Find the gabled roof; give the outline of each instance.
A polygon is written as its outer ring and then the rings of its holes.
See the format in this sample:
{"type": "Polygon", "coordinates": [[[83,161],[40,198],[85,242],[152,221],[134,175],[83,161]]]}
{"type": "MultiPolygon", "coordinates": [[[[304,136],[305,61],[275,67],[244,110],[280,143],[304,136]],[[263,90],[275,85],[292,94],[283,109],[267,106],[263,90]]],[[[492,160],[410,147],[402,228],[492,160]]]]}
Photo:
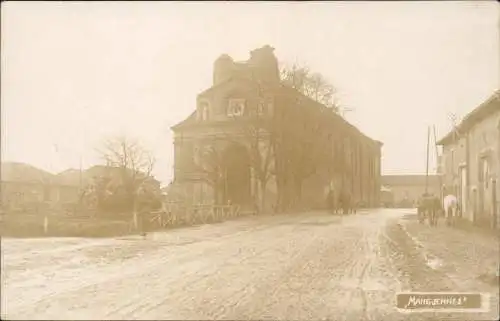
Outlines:
{"type": "Polygon", "coordinates": [[[79,185],[80,181],[80,179],[83,179],[83,174],[80,170],[76,169],[69,169],[64,171],[57,174],[55,178],[58,184],[65,185],[70,185],[75,186],[79,185]]]}
{"type": "Polygon", "coordinates": [[[1,181],[16,182],[34,182],[48,184],[54,180],[55,176],[53,174],[28,164],[17,162],[3,162],[1,164],[0,177],[1,181]]]}
{"type": "Polygon", "coordinates": [[[237,73],[232,75],[225,80],[217,84],[210,87],[199,94],[198,93],[198,97],[202,97],[207,95],[211,93],[211,92],[227,85],[230,83],[235,82],[245,82],[249,84],[250,85],[257,85],[257,81],[245,76],[237,73]]]}
{"type": "Polygon", "coordinates": [[[172,126],[171,128],[174,132],[179,129],[190,125],[195,123],[196,121],[196,110],[195,110],[186,118],[182,121],[172,126]]]}
{"type": "Polygon", "coordinates": [[[452,143],[458,139],[460,135],[465,133],[471,129],[474,125],[488,117],[494,113],[500,111],[500,90],[497,90],[486,100],[464,117],[460,124],[455,128],[457,129],[451,131],[437,142],[437,145],[447,145],[452,143]]]}
{"type": "MultiPolygon", "coordinates": [[[[331,118],[344,126],[349,130],[356,134],[361,136],[379,145],[380,147],[383,146],[383,143],[377,140],[371,138],[365,134],[355,126],[348,121],[337,113],[333,112],[327,113],[331,118]]],[[[281,84],[281,89],[285,91],[294,95],[298,95],[308,103],[308,105],[313,106],[319,109],[328,110],[329,108],[317,101],[305,95],[296,89],[292,87],[288,86],[284,84],[281,84]]]]}

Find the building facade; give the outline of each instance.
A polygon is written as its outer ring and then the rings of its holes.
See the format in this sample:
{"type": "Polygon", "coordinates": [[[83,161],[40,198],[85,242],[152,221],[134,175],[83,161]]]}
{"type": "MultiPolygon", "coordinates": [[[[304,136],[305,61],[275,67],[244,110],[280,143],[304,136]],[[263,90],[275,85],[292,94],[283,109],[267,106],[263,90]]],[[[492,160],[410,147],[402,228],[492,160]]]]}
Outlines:
{"type": "Polygon", "coordinates": [[[19,163],[2,163],[1,174],[1,205],[4,210],[22,210],[33,207],[46,206],[56,207],[65,204],[77,202],[79,187],[71,184],[64,184],[56,180],[54,175],[27,164],[19,163]]]}
{"type": "Polygon", "coordinates": [[[426,191],[435,195],[440,196],[440,179],[439,175],[415,175],[382,175],[382,186],[391,192],[392,197],[392,201],[390,204],[394,207],[411,207],[415,206],[420,198],[426,191]]]}
{"type": "Polygon", "coordinates": [[[174,186],[184,194],[188,203],[230,203],[265,211],[300,206],[294,203],[299,199],[302,207],[324,207],[326,195],[331,191],[338,194],[341,190],[350,192],[355,200],[370,205],[379,204],[381,143],[366,136],[353,126],[324,106],[281,83],[277,60],[271,47],[266,46],[251,51],[249,61],[237,62],[227,55],[220,56],[214,63],[213,85],[197,96],[197,108],[187,119],[172,127],[174,134],[174,186]]]}
{"type": "Polygon", "coordinates": [[[467,115],[457,127],[438,142],[443,148],[442,159],[443,179],[446,190],[455,194],[460,201],[464,217],[469,220],[478,224],[498,227],[500,221],[498,211],[500,198],[498,188],[498,181],[500,173],[499,155],[500,151],[500,92],[498,91],[467,115]]]}

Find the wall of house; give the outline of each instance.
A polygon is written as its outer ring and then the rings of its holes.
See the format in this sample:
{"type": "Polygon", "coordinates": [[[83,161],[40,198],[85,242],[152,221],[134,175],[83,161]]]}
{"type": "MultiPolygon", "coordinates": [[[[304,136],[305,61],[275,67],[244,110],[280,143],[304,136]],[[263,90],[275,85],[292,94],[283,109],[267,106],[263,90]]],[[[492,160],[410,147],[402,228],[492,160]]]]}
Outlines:
{"type": "Polygon", "coordinates": [[[332,149],[333,153],[342,154],[333,162],[343,162],[343,168],[338,168],[332,167],[318,172],[314,175],[305,181],[302,195],[305,203],[317,208],[321,208],[325,206],[328,193],[332,190],[336,200],[342,188],[350,192],[355,203],[369,207],[378,207],[380,203],[380,147],[379,145],[360,136],[346,134],[338,131],[336,139],[333,139],[331,143],[335,145],[332,149]]]}
{"type": "MultiPolygon", "coordinates": [[[[469,144],[469,164],[468,168],[469,172],[469,201],[470,205],[467,211],[467,215],[470,220],[474,220],[479,223],[488,224],[486,221],[491,220],[493,213],[493,183],[499,179],[500,169],[498,154],[498,124],[500,120],[500,110],[498,112],[478,123],[467,132],[467,137],[469,144]],[[482,168],[485,164],[487,168],[482,168]]],[[[497,201],[499,200],[498,187],[497,189],[497,201]]]]}
{"type": "MultiPolygon", "coordinates": [[[[499,151],[500,132],[499,128],[500,116],[500,110],[485,119],[478,122],[465,133],[458,141],[446,144],[443,148],[442,160],[444,169],[443,178],[448,191],[453,191],[462,199],[463,216],[468,220],[486,224],[492,218],[494,206],[493,205],[493,183],[498,181],[500,176],[499,151]],[[463,185],[466,189],[461,189],[463,185]],[[482,167],[486,164],[486,168],[482,167]]],[[[497,183],[496,194],[496,199],[497,205],[500,198],[498,183],[497,183]]],[[[496,222],[500,222],[500,218],[496,222]]]]}
{"type": "Polygon", "coordinates": [[[464,137],[451,144],[447,145],[443,147],[442,162],[444,169],[443,176],[443,183],[449,192],[458,193],[460,181],[460,173],[459,169],[467,163],[467,139],[464,137]]]}
{"type": "Polygon", "coordinates": [[[13,208],[22,207],[24,204],[29,203],[43,202],[44,198],[44,190],[43,186],[29,183],[15,182],[1,182],[1,192],[2,206],[8,208],[13,208]]]}
{"type": "Polygon", "coordinates": [[[1,194],[2,206],[8,208],[24,208],[24,207],[39,203],[46,203],[55,206],[61,205],[67,203],[73,203],[78,201],[78,196],[79,188],[72,186],[46,185],[28,182],[5,182],[1,182],[1,194]]]}
{"type": "Polygon", "coordinates": [[[56,204],[60,204],[75,203],[79,201],[79,196],[80,188],[77,186],[61,185],[51,186],[50,198],[50,202],[56,204]]]}
{"type": "Polygon", "coordinates": [[[353,165],[352,167],[351,180],[353,183],[353,195],[356,201],[370,207],[376,207],[380,205],[380,156],[381,154],[379,145],[373,142],[367,140],[361,137],[354,137],[355,142],[351,161],[353,165]]]}

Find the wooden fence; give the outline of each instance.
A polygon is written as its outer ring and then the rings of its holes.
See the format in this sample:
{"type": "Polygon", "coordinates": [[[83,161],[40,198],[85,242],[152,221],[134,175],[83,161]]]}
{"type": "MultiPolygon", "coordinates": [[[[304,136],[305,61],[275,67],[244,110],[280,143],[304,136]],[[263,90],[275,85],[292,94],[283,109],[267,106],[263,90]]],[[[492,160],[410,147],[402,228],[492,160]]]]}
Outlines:
{"type": "Polygon", "coordinates": [[[138,226],[135,225],[134,219],[129,216],[111,220],[92,215],[81,216],[76,214],[70,215],[55,214],[49,215],[42,213],[34,214],[0,215],[0,236],[27,237],[56,236],[107,237],[135,233],[141,231],[152,231],[167,228],[220,222],[252,213],[248,211],[242,211],[238,205],[195,205],[187,206],[179,203],[177,204],[170,204],[160,211],[138,214],[138,226]]]}
{"type": "MultiPolygon", "coordinates": [[[[181,205],[177,206],[171,206],[159,211],[143,214],[142,221],[146,230],[149,230],[157,228],[162,228],[180,226],[186,226],[219,222],[247,214],[241,211],[239,206],[235,205],[200,205],[184,206],[181,205]]],[[[133,222],[131,222],[131,228],[133,228],[133,222]]]]}

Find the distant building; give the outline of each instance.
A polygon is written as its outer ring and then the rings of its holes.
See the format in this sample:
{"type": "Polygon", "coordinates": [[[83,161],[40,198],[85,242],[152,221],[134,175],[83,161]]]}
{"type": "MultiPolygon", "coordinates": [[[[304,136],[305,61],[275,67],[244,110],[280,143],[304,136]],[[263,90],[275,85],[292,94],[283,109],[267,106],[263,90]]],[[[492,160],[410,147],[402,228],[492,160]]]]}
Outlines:
{"type": "Polygon", "coordinates": [[[393,207],[394,205],[394,195],[391,189],[387,187],[383,186],[382,185],[380,193],[380,197],[381,205],[384,207],[393,207]]]}
{"type": "Polygon", "coordinates": [[[499,190],[498,181],[500,174],[500,91],[496,91],[493,95],[467,115],[457,127],[438,142],[443,148],[442,163],[444,183],[448,191],[455,193],[460,201],[465,218],[478,224],[494,225],[499,226],[500,219],[499,214],[499,190]]]}
{"type": "Polygon", "coordinates": [[[0,177],[1,183],[1,204],[3,209],[23,209],[29,207],[40,206],[44,203],[44,206],[56,206],[77,201],[79,188],[75,185],[62,183],[58,181],[56,176],[52,174],[27,164],[12,162],[6,162],[1,164],[1,173],[0,177]]]}
{"type": "MultiPolygon", "coordinates": [[[[386,193],[390,192],[392,199],[392,205],[396,207],[414,207],[418,200],[426,190],[427,185],[427,192],[439,196],[440,194],[440,179],[439,175],[429,175],[427,178],[426,175],[382,175],[381,182],[382,180],[382,185],[385,189],[386,193]]],[[[386,197],[390,197],[387,194],[386,197]]]]}
{"type": "MultiPolygon", "coordinates": [[[[72,204],[74,205],[81,201],[81,197],[84,191],[95,186],[96,182],[101,179],[105,179],[111,188],[121,185],[122,173],[120,168],[97,165],[82,171],[73,169],[69,169],[55,175],[24,163],[9,162],[1,163],[1,173],[0,177],[1,185],[1,205],[4,210],[13,210],[17,209],[21,211],[44,207],[57,208],[72,204]]],[[[160,195],[160,182],[153,177],[149,177],[141,186],[141,192],[160,195]]]]}
{"type": "Polygon", "coordinates": [[[236,62],[227,55],[222,55],[214,62],[213,86],[198,95],[196,110],[182,122],[172,127],[174,134],[174,185],[179,194],[187,195],[189,203],[211,203],[224,204],[228,202],[251,208],[262,205],[264,210],[284,206],[300,197],[305,207],[324,206],[329,188],[338,193],[341,189],[351,192],[355,200],[370,206],[379,205],[381,143],[366,136],[340,116],[330,111],[324,106],[281,83],[277,59],[269,45],[252,51],[248,61],[236,62]],[[316,126],[321,122],[328,122],[327,130],[310,137],[301,137],[296,134],[300,126],[316,126]],[[277,175],[271,176],[263,192],[259,183],[259,170],[255,164],[266,166],[277,175]],[[335,156],[335,161],[310,168],[310,161],[320,153],[328,153],[335,156]],[[291,149],[300,148],[311,148],[312,153],[303,155],[303,160],[284,157],[291,149]],[[293,183],[300,171],[307,171],[308,177],[300,190],[293,183]],[[328,141],[321,139],[328,134],[328,141]],[[270,143],[272,137],[274,144],[270,143]]]}

